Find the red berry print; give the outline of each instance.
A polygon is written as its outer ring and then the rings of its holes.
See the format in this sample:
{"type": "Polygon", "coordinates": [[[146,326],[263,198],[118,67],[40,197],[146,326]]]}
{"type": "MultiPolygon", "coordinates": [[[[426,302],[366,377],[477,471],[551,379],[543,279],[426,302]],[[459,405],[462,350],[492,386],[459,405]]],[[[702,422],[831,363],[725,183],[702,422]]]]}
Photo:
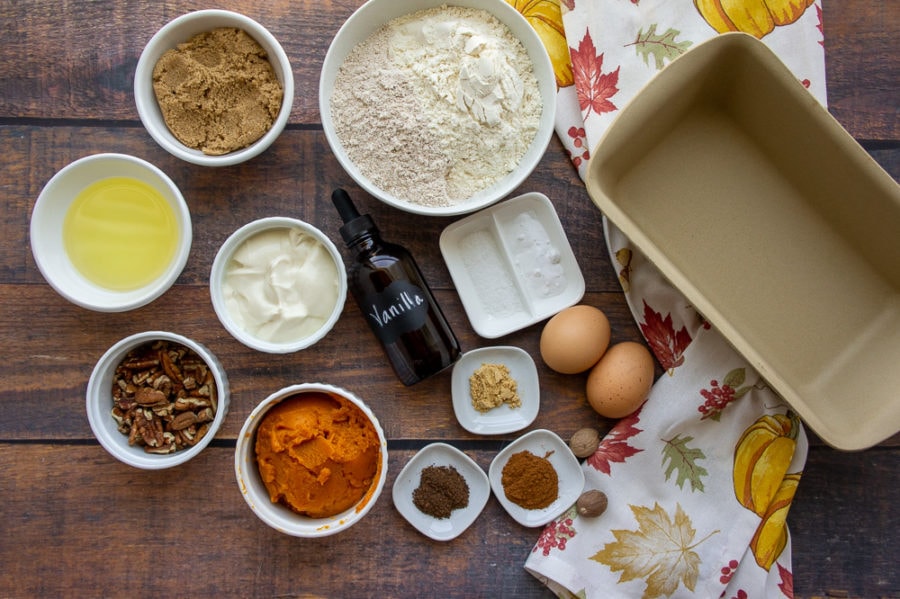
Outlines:
{"type": "Polygon", "coordinates": [[[719,580],[722,584],[726,584],[730,581],[734,574],[739,564],[737,560],[731,560],[728,565],[721,567],[721,575],[719,580]]]}
{"type": "Polygon", "coordinates": [[[566,549],[567,541],[575,536],[576,532],[573,526],[573,512],[571,509],[560,518],[552,522],[545,527],[535,546],[532,551],[534,553],[540,548],[543,556],[548,556],[553,548],[563,551],[566,549]]]}
{"type": "Polygon", "coordinates": [[[698,409],[702,415],[701,419],[716,417],[730,402],[734,400],[735,390],[728,385],[719,386],[718,380],[711,380],[709,389],[703,389],[699,392],[706,401],[698,409]]]}
{"type": "Polygon", "coordinates": [[[583,162],[587,162],[590,157],[590,153],[587,147],[586,132],[584,128],[572,126],[568,129],[567,133],[572,140],[573,147],[584,150],[580,155],[576,155],[570,151],[568,153],[572,161],[576,168],[580,168],[583,162]]]}
{"type": "Polygon", "coordinates": [[[715,379],[710,381],[709,388],[701,389],[699,393],[705,401],[697,408],[701,415],[701,420],[710,419],[718,421],[723,410],[732,402],[745,394],[751,388],[743,385],[745,378],[745,368],[736,368],[727,374],[721,383],[715,379]]]}

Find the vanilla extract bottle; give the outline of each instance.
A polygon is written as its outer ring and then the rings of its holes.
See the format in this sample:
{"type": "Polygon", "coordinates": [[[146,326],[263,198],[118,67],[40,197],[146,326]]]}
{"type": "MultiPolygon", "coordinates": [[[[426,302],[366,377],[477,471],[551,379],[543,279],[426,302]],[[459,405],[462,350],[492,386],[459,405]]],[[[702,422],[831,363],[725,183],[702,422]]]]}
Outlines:
{"type": "Polygon", "coordinates": [[[344,223],[340,230],[341,237],[354,255],[348,267],[348,283],[350,290],[369,326],[382,345],[398,378],[408,387],[452,365],[460,355],[459,344],[411,254],[403,247],[383,240],[377,227],[369,215],[360,215],[346,191],[337,188],[332,194],[332,200],[344,223]]]}

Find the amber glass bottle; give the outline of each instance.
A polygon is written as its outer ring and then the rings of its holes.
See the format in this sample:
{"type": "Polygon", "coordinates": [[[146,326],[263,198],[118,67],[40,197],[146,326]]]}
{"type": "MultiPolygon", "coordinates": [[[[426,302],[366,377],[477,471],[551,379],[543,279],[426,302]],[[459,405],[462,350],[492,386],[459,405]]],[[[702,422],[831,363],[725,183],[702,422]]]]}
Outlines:
{"type": "Polygon", "coordinates": [[[383,240],[378,229],[369,215],[360,215],[346,191],[337,188],[332,195],[332,200],[344,223],[339,232],[347,246],[354,254],[348,269],[348,282],[349,288],[370,327],[382,345],[398,378],[406,385],[412,385],[446,368],[455,362],[460,353],[459,343],[435,300],[414,259],[404,247],[383,240]]]}

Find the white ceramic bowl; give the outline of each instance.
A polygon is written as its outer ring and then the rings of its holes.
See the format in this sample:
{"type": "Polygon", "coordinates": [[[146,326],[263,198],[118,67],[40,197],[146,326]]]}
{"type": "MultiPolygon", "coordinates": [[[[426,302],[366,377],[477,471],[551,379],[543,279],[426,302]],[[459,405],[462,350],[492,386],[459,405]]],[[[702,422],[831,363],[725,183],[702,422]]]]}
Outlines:
{"type": "Polygon", "coordinates": [[[140,469],[151,470],[165,469],[185,463],[200,453],[216,435],[227,415],[230,398],[229,384],[225,372],[217,358],[203,345],[179,334],[163,331],[147,331],[124,338],[108,349],[98,361],[89,379],[86,395],[86,406],[88,419],[95,436],[102,446],[113,456],[124,463],[140,469]],[[158,340],[164,340],[180,344],[194,351],[205,363],[212,373],[216,388],[216,414],[205,436],[194,446],[163,455],[151,454],[144,451],[142,447],[129,445],[127,436],[119,431],[111,412],[113,407],[112,388],[116,369],[130,351],[147,343],[151,343],[158,340]]]}
{"type": "Polygon", "coordinates": [[[288,386],[268,396],[253,410],[246,420],[237,439],[235,458],[235,471],[237,482],[243,497],[255,515],[272,528],[291,536],[312,538],[328,536],[345,530],[359,521],[372,509],[382,492],[387,475],[388,463],[387,441],[379,422],[374,414],[366,404],[351,392],[328,384],[309,383],[288,386]],[[267,412],[282,400],[303,393],[321,393],[332,394],[345,398],[359,408],[371,421],[379,437],[381,450],[379,470],[368,493],[354,506],[343,512],[327,518],[312,518],[300,515],[283,505],[272,503],[258,470],[255,447],[257,429],[267,412]]]}
{"type": "Polygon", "coordinates": [[[574,504],[583,491],[585,480],[584,473],[578,460],[564,441],[550,430],[536,429],[520,437],[497,454],[489,467],[489,478],[492,490],[507,513],[520,524],[527,527],[535,527],[544,525],[562,514],[574,504]],[[512,455],[521,451],[527,451],[539,457],[545,457],[556,470],[558,478],[558,496],[550,505],[539,509],[526,509],[507,499],[502,483],[502,471],[512,455]]]}
{"type": "Polygon", "coordinates": [[[268,353],[290,353],[309,347],[324,337],[333,327],[341,315],[345,303],[347,291],[347,281],[346,270],[341,255],[332,241],[319,229],[301,220],[287,217],[267,217],[249,223],[236,230],[223,244],[219,250],[212,266],[210,277],[210,291],[213,307],[221,323],[237,340],[251,348],[268,353]],[[298,229],[304,234],[316,240],[327,252],[334,267],[336,289],[336,300],[332,305],[320,307],[315,313],[323,313],[325,309],[329,310],[327,318],[317,330],[304,336],[281,341],[275,341],[263,338],[252,331],[245,328],[240,318],[233,313],[224,289],[228,274],[228,269],[236,252],[246,242],[257,235],[268,231],[298,229]]]}
{"type": "Polygon", "coordinates": [[[546,195],[536,192],[529,192],[485,209],[448,225],[441,234],[439,242],[441,252],[473,329],[484,338],[497,338],[539,322],[580,301],[585,291],[585,281],[556,211],[546,195]]]}
{"type": "Polygon", "coordinates": [[[538,130],[529,148],[514,170],[494,184],[469,198],[447,206],[427,206],[395,196],[379,188],[352,162],[337,136],[331,108],[331,98],[338,71],[349,53],[378,29],[394,19],[410,13],[447,4],[445,0],[369,0],[353,13],[338,31],[327,52],[320,75],[319,104],[323,127],[329,145],[343,168],[365,191],[389,205],[411,213],[438,216],[447,216],[469,213],[497,202],[511,193],[528,177],[543,157],[553,133],[556,108],[556,81],[550,59],[538,35],[522,15],[503,0],[454,0],[453,5],[483,9],[491,13],[504,23],[523,44],[534,66],[543,106],[538,130]]]}
{"type": "Polygon", "coordinates": [[[412,457],[397,477],[392,490],[392,497],[395,507],[410,524],[425,536],[438,541],[448,541],[462,534],[478,517],[487,503],[491,492],[488,477],[478,464],[459,449],[444,443],[433,443],[424,447],[412,457]],[[421,474],[423,469],[431,465],[453,467],[465,480],[469,490],[468,506],[452,511],[448,518],[438,518],[424,513],[414,504],[413,495],[421,483],[421,474]]]}
{"type": "Polygon", "coordinates": [[[493,346],[471,350],[462,355],[453,368],[451,384],[453,409],[459,424],[469,432],[482,435],[504,434],[520,430],[530,425],[538,415],[540,406],[540,390],[538,373],[533,359],[527,352],[520,348],[512,346],[493,346]],[[511,378],[516,381],[518,394],[522,405],[514,408],[504,403],[486,412],[480,412],[473,407],[469,379],[484,363],[503,364],[508,368],[511,378]]]}
{"type": "Polygon", "coordinates": [[[161,146],[173,155],[191,163],[207,166],[227,166],[243,162],[257,156],[271,145],[284,129],[292,109],[294,94],[293,72],[286,53],[273,35],[259,23],[241,14],[224,10],[210,9],[190,12],[174,19],[161,28],[146,45],[137,64],[134,80],[134,92],[137,111],[141,120],[151,137],[161,146]],[[152,73],[157,62],[165,52],[190,39],[194,35],[220,27],[232,27],[242,29],[258,42],[267,53],[276,76],[282,84],[284,93],[280,112],[269,130],[259,140],[244,148],[223,155],[211,156],[182,144],[170,131],[164,120],[153,89],[152,73]]]}
{"type": "Polygon", "coordinates": [[[30,220],[30,239],[33,256],[40,271],[52,288],[72,303],[88,309],[103,312],[120,312],[138,308],[151,302],[170,288],[182,271],[188,259],[192,241],[192,225],[188,207],[180,191],[173,181],[157,167],[141,159],[129,155],[108,153],[88,156],[72,162],[54,175],[43,188],[36,201],[30,220]],[[111,177],[127,177],[146,183],[156,190],[171,206],[178,230],[178,239],[175,253],[167,268],[154,280],[139,288],[128,290],[116,290],[103,287],[91,281],[78,271],[65,250],[63,227],[69,208],[80,192],[90,185],[111,177]]]}

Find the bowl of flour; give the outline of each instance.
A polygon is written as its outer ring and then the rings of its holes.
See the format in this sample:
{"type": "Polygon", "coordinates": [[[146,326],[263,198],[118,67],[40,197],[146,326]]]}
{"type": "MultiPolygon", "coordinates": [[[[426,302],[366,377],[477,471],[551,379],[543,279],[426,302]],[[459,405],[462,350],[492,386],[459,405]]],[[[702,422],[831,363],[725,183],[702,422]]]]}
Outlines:
{"type": "Polygon", "coordinates": [[[554,129],[556,86],[551,62],[539,37],[522,15],[503,0],[458,0],[451,6],[444,0],[370,0],[351,15],[337,33],[325,57],[320,79],[319,102],[323,128],[330,147],[347,174],[369,194],[403,211],[427,215],[446,216],[475,212],[508,196],[530,175],[545,153],[554,129]]]}

